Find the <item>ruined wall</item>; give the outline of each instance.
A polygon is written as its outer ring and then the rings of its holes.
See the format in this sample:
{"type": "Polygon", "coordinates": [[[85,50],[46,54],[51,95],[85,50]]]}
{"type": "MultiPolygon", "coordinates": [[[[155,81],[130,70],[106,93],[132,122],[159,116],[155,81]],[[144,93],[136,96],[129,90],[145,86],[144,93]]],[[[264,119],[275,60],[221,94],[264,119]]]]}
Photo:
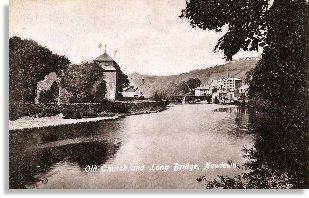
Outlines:
{"type": "Polygon", "coordinates": [[[116,97],[116,81],[117,75],[116,71],[105,71],[103,74],[103,79],[106,83],[106,87],[107,93],[105,94],[105,98],[110,101],[115,101],[116,97]]]}

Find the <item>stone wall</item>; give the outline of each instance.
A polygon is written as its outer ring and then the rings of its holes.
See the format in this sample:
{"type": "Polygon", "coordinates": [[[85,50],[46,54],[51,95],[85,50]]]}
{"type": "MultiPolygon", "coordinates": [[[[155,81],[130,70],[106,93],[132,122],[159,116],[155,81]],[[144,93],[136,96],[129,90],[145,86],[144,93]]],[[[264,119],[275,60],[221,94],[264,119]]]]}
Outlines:
{"type": "Polygon", "coordinates": [[[103,79],[106,83],[106,89],[107,91],[105,95],[105,98],[110,101],[115,101],[116,97],[116,81],[117,75],[116,71],[105,71],[103,74],[103,79]]]}

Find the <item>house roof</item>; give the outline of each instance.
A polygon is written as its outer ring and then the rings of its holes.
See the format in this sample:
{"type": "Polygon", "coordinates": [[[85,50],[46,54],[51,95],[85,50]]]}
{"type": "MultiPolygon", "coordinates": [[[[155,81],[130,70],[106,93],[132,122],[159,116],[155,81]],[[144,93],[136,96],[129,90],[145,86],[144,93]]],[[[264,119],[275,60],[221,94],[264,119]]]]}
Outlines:
{"type": "Polygon", "coordinates": [[[123,92],[135,92],[134,86],[130,86],[125,88],[124,88],[123,92]]]}
{"type": "Polygon", "coordinates": [[[95,61],[111,61],[115,62],[106,52],[104,53],[96,58],[96,59],[93,60],[95,61]]]}

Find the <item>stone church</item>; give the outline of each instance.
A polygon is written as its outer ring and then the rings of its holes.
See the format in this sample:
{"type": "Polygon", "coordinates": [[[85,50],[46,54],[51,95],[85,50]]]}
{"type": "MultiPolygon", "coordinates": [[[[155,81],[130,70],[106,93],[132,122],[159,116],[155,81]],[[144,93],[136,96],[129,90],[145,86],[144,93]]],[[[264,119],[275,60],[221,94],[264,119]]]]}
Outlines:
{"type": "Polygon", "coordinates": [[[107,92],[105,96],[106,99],[110,101],[115,101],[115,99],[117,99],[118,92],[117,94],[117,86],[121,86],[117,84],[117,75],[120,70],[120,68],[118,64],[106,53],[106,49],[105,52],[101,55],[94,59],[94,62],[101,66],[104,70],[103,75],[103,79],[106,83],[106,88],[107,92]]]}
{"type": "MultiPolygon", "coordinates": [[[[110,101],[114,101],[118,99],[119,93],[118,94],[119,87],[121,84],[118,79],[120,75],[119,75],[121,71],[119,65],[107,54],[105,49],[105,52],[101,55],[94,59],[93,62],[99,65],[104,69],[102,75],[103,79],[106,83],[106,90],[105,99],[110,101]]],[[[69,99],[72,95],[64,89],[65,88],[60,87],[60,80],[58,76],[53,72],[45,77],[45,79],[37,83],[37,95],[35,99],[35,103],[39,103],[40,92],[43,91],[49,90],[53,82],[56,82],[59,87],[59,95],[57,99],[56,99],[58,104],[65,103],[69,103],[69,99]]]]}

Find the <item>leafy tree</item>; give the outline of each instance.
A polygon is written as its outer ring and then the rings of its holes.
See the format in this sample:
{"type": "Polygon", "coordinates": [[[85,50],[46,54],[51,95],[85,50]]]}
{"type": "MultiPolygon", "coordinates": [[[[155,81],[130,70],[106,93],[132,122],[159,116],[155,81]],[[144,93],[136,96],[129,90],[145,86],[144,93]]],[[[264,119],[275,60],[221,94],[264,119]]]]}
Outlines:
{"type": "Polygon", "coordinates": [[[117,94],[117,98],[121,98],[121,93],[119,93],[123,91],[123,88],[128,87],[130,84],[130,82],[127,75],[123,73],[119,68],[117,71],[117,83],[116,81],[117,86],[116,90],[117,94]]]}
{"type": "Polygon", "coordinates": [[[186,94],[190,92],[190,88],[188,86],[187,82],[181,82],[177,87],[179,94],[186,94]]]}
{"type": "Polygon", "coordinates": [[[78,65],[73,65],[69,66],[67,70],[64,71],[61,80],[61,86],[71,92],[73,96],[70,101],[73,102],[78,102],[82,103],[87,102],[99,102],[103,101],[106,93],[106,85],[103,79],[103,73],[104,71],[102,67],[95,63],[87,63],[89,62],[78,65]]]}
{"type": "Polygon", "coordinates": [[[195,88],[196,88],[201,85],[201,81],[197,78],[190,78],[186,83],[188,87],[189,88],[191,93],[193,93],[195,88]]]}
{"type": "Polygon", "coordinates": [[[107,92],[106,86],[106,82],[103,80],[99,80],[98,79],[97,84],[92,91],[92,101],[95,102],[99,102],[104,101],[105,95],[107,92]]]}
{"type": "Polygon", "coordinates": [[[9,39],[9,64],[10,68],[9,75],[9,97],[10,103],[34,103],[36,95],[36,89],[37,83],[41,80],[43,80],[45,76],[52,72],[60,73],[60,71],[66,68],[70,62],[67,57],[59,55],[53,53],[47,48],[40,45],[36,42],[32,40],[21,39],[21,38],[15,36],[9,39]]]}
{"type": "Polygon", "coordinates": [[[268,25],[267,23],[268,5],[269,0],[191,0],[186,3],[186,8],[181,11],[180,17],[189,19],[191,26],[200,28],[204,30],[214,30],[218,32],[222,31],[224,26],[227,26],[228,30],[226,34],[219,40],[214,50],[223,50],[226,59],[231,60],[233,55],[235,55],[241,49],[246,51],[251,50],[258,50],[259,45],[264,47],[265,43],[265,37],[267,33],[268,25]]]}
{"type": "MultiPolygon", "coordinates": [[[[215,50],[223,50],[226,60],[231,60],[233,55],[242,50],[246,51],[257,50],[263,46],[262,59],[251,75],[250,91],[249,94],[256,97],[269,100],[275,103],[281,108],[280,112],[284,113],[287,110],[296,110],[308,109],[308,83],[307,78],[309,75],[308,71],[309,47],[309,8],[307,0],[276,0],[272,1],[268,0],[191,0],[186,3],[186,8],[182,10],[180,17],[188,19],[192,27],[197,27],[206,30],[222,31],[224,25],[228,29],[226,33],[217,43],[215,50]]],[[[304,111],[298,113],[304,114],[304,111]]]]}

